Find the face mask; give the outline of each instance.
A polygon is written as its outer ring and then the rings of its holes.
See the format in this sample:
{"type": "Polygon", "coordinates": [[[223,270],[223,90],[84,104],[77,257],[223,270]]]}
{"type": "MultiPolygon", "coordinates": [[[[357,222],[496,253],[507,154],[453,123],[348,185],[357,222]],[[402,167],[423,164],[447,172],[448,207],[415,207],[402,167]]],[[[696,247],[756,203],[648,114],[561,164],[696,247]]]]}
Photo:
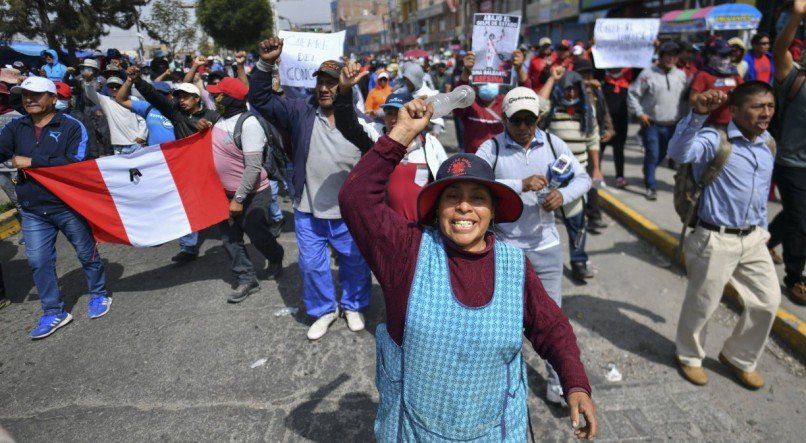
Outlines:
{"type": "Polygon", "coordinates": [[[561,99],[561,104],[565,106],[573,106],[577,105],[580,101],[579,97],[572,99],[564,99],[566,98],[561,99]]]}
{"type": "Polygon", "coordinates": [[[482,100],[487,101],[492,101],[499,93],[499,84],[484,84],[479,87],[479,96],[482,100]]]}
{"type": "Polygon", "coordinates": [[[709,57],[709,66],[719,73],[724,74],[730,74],[732,71],[732,66],[731,61],[729,56],[713,55],[709,57]]]}
{"type": "Polygon", "coordinates": [[[64,110],[68,108],[70,103],[66,100],[64,100],[58,99],[55,105],[55,109],[58,111],[64,110]]]}

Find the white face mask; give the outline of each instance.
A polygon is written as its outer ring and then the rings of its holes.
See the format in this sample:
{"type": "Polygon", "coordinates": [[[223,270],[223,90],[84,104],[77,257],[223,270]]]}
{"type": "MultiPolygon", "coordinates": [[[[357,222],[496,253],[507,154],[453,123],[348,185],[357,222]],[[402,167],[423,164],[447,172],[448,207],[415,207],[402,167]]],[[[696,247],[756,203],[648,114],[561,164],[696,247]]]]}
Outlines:
{"type": "Polygon", "coordinates": [[[733,70],[731,60],[729,55],[724,56],[718,55],[713,55],[709,57],[709,66],[719,73],[724,74],[730,74],[733,70]]]}
{"type": "Polygon", "coordinates": [[[64,110],[68,108],[69,106],[69,101],[60,99],[56,101],[55,108],[58,111],[64,110]]]}

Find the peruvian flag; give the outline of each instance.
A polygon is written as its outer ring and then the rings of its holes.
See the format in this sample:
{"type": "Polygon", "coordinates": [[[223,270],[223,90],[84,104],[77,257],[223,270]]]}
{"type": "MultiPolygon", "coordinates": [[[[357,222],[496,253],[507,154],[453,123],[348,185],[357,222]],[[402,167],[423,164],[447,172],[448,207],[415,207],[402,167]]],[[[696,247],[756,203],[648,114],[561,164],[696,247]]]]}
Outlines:
{"type": "Polygon", "coordinates": [[[129,155],[117,155],[60,166],[28,169],[24,171],[88,220],[96,241],[146,247],[159,245],[213,225],[229,217],[229,204],[213,162],[211,144],[212,131],[206,131],[181,140],[142,148],[129,155]]]}

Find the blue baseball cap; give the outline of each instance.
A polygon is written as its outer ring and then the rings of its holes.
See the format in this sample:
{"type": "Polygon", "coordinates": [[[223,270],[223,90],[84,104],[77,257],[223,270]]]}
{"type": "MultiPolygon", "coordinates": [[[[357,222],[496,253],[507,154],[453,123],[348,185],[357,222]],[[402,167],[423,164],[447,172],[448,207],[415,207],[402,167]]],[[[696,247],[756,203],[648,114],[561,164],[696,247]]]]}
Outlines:
{"type": "Polygon", "coordinates": [[[731,46],[724,40],[720,38],[718,38],[706,46],[708,52],[712,54],[718,54],[723,55],[730,54],[732,50],[731,46]]]}
{"type": "Polygon", "coordinates": [[[167,82],[159,81],[160,82],[156,82],[152,83],[153,88],[159,92],[166,94],[171,92],[171,87],[167,82]]]}
{"type": "Polygon", "coordinates": [[[382,106],[382,108],[402,108],[405,104],[414,99],[411,93],[404,92],[400,93],[390,94],[385,102],[382,106]]]}

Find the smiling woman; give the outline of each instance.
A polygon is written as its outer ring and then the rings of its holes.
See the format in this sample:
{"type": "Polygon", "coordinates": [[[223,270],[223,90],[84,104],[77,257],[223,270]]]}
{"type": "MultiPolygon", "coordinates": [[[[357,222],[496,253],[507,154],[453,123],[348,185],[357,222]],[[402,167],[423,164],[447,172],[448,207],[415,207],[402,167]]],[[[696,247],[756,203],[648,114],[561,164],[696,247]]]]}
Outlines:
{"type": "Polygon", "coordinates": [[[385,197],[390,175],[406,153],[407,146],[426,126],[434,110],[421,100],[412,100],[399,111],[396,126],[364,155],[344,182],[339,197],[341,213],[360,250],[384,290],[387,322],[377,326],[377,386],[381,399],[375,423],[377,441],[478,440],[526,441],[528,418],[526,407],[528,383],[521,351],[524,333],[539,354],[550,361],[561,375],[571,415],[572,426],[579,427],[579,413],[585,414],[586,427],[574,430],[578,438],[593,438],[596,433],[595,407],[590,398],[590,388],[571,326],[556,303],[550,299],[522,250],[498,241],[490,228],[494,222],[516,222],[524,206],[516,191],[496,181],[492,168],[485,160],[472,154],[457,154],[441,164],[434,181],[419,192],[417,203],[417,223],[410,222],[386,204],[385,197]]]}

